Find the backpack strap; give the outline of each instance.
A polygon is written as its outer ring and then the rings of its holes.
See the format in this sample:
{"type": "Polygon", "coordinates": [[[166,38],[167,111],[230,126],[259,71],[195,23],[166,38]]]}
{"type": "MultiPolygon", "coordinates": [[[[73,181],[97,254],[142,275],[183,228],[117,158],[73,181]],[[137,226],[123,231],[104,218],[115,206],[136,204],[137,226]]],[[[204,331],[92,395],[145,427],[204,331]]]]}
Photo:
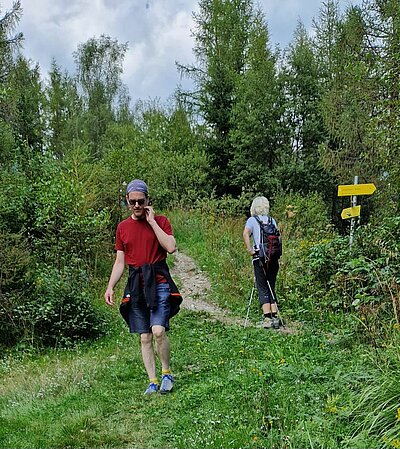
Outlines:
{"type": "Polygon", "coordinates": [[[268,221],[266,224],[259,218],[259,216],[254,216],[260,227],[260,241],[259,243],[261,247],[264,243],[264,227],[267,223],[267,225],[269,225],[271,221],[271,217],[269,216],[267,217],[268,221]]]}
{"type": "Polygon", "coordinates": [[[267,216],[267,223],[262,222],[258,216],[254,216],[255,220],[256,219],[262,229],[265,225],[270,225],[272,222],[272,218],[271,216],[267,216]]]}

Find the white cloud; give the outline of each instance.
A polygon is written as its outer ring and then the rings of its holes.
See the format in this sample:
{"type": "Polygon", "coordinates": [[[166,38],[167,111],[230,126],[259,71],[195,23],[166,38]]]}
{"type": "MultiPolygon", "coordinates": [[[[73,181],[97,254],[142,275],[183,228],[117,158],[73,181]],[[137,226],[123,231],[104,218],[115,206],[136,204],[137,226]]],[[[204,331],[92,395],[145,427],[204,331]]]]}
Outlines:
{"type": "MultiPolygon", "coordinates": [[[[72,74],[75,69],[73,54],[80,43],[84,43],[90,38],[105,34],[121,43],[128,43],[129,47],[124,64],[123,82],[127,83],[132,99],[160,97],[165,100],[180,82],[180,77],[175,65],[175,60],[187,66],[195,60],[192,50],[194,42],[190,32],[193,28],[192,11],[198,9],[198,0],[22,0],[23,16],[18,29],[25,35],[24,52],[25,56],[40,64],[43,75],[48,72],[53,57],[63,69],[72,74]]],[[[259,3],[266,16],[272,45],[279,44],[283,48],[290,42],[299,17],[309,30],[312,17],[316,17],[323,0],[255,0],[254,4],[259,3]]],[[[12,5],[12,0],[0,0],[1,12],[10,9],[12,5]]],[[[342,7],[347,6],[350,0],[341,0],[342,7]]],[[[362,0],[354,0],[356,4],[362,0]]]]}

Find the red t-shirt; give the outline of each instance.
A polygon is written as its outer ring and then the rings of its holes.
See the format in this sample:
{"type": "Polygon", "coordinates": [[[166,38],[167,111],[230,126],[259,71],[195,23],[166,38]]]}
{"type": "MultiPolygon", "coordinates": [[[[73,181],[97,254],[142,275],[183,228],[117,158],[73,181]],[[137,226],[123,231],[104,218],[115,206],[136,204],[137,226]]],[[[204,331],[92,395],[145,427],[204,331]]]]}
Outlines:
{"type": "MultiPolygon", "coordinates": [[[[167,252],[160,244],[153,230],[146,219],[134,220],[131,216],[119,223],[116,233],[116,237],[115,250],[124,251],[126,264],[139,267],[145,264],[153,264],[167,258],[167,252]]],[[[163,231],[169,235],[173,235],[171,226],[168,220],[165,216],[155,216],[155,220],[163,231]]]]}

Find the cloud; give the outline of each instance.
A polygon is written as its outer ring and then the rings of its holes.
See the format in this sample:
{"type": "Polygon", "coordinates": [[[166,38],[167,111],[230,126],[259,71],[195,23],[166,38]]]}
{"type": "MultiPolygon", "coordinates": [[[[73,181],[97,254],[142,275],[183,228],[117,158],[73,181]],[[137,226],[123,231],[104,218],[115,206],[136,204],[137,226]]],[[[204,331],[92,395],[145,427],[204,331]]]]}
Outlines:
{"type": "MultiPolygon", "coordinates": [[[[181,80],[174,61],[189,65],[195,60],[192,50],[194,42],[190,32],[194,28],[192,11],[198,10],[198,0],[22,0],[23,14],[18,30],[23,32],[25,37],[24,56],[40,64],[43,77],[49,71],[52,59],[71,74],[76,71],[73,56],[79,45],[91,38],[105,34],[121,43],[128,43],[129,48],[124,63],[123,81],[127,84],[131,96],[134,100],[140,98],[145,99],[159,97],[166,100],[181,80]]],[[[312,17],[316,17],[323,0],[260,0],[259,4],[265,14],[270,32],[271,46],[279,43],[282,49],[290,42],[299,19],[310,29],[312,17]]],[[[1,12],[10,9],[12,5],[12,0],[0,0],[1,12]]],[[[349,0],[341,0],[342,7],[347,6],[349,0]]],[[[362,0],[354,0],[357,4],[362,0]]]]}

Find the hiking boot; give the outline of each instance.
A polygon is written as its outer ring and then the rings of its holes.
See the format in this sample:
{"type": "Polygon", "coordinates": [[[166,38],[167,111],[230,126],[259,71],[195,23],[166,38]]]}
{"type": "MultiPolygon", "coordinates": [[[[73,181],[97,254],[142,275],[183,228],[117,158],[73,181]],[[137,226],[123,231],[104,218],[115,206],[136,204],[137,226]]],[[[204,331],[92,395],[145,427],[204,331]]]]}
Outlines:
{"type": "Polygon", "coordinates": [[[150,395],[156,393],[157,393],[158,389],[158,385],[154,383],[150,383],[145,392],[144,395],[150,395]]]}
{"type": "Polygon", "coordinates": [[[272,323],[272,327],[275,329],[279,329],[280,325],[280,321],[277,317],[274,317],[271,319],[272,323]]]}
{"type": "Polygon", "coordinates": [[[172,391],[174,384],[174,380],[171,374],[164,374],[162,377],[161,385],[160,389],[160,393],[163,394],[167,393],[172,391]]]}
{"type": "Polygon", "coordinates": [[[271,329],[273,325],[272,320],[271,318],[265,317],[264,316],[262,323],[262,327],[265,329],[271,329]]]}

